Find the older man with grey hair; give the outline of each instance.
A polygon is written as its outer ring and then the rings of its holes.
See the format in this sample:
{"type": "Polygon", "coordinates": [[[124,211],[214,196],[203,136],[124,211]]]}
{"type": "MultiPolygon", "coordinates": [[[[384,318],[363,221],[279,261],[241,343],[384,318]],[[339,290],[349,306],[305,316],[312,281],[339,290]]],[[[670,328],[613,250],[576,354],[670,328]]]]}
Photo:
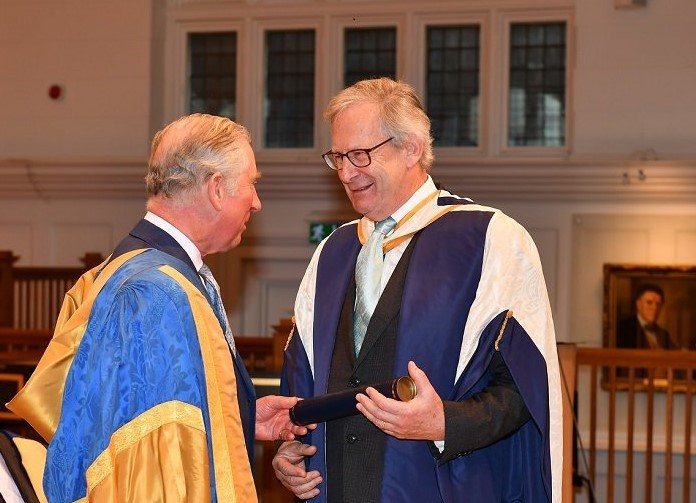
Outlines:
{"type": "Polygon", "coordinates": [[[308,430],[291,424],[288,411],[298,400],[293,397],[268,396],[256,400],[253,386],[237,351],[215,280],[202,259],[206,255],[225,251],[239,244],[250,215],[262,209],[254,184],[259,177],[247,129],[228,119],[199,113],[178,119],[154,135],[147,177],[147,213],[104,264],[84,275],[66,297],[53,340],[28,385],[9,406],[27,419],[49,443],[44,481],[46,494],[50,502],[95,501],[127,502],[214,501],[252,502],[257,500],[252,474],[254,440],[289,439],[308,430]]]}

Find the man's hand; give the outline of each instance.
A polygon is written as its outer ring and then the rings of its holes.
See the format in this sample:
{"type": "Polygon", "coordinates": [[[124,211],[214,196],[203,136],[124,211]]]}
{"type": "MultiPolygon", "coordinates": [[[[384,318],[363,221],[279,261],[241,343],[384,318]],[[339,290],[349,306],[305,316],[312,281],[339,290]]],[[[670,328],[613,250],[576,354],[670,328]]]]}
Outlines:
{"type": "Polygon", "coordinates": [[[305,426],[298,426],[292,423],[289,416],[289,409],[297,403],[300,399],[296,397],[289,397],[270,395],[258,399],[256,402],[256,431],[255,436],[256,440],[278,440],[291,441],[297,436],[305,435],[309,429],[314,429],[316,424],[305,426]]]}
{"type": "Polygon", "coordinates": [[[316,451],[316,447],[311,445],[303,444],[298,441],[286,442],[281,445],[272,461],[272,465],[275,471],[276,476],[281,483],[298,498],[303,499],[309,499],[318,496],[319,492],[318,484],[322,482],[322,478],[319,472],[315,470],[306,473],[305,464],[305,457],[313,455],[316,451]]]}
{"type": "Polygon", "coordinates": [[[368,387],[365,394],[357,394],[358,405],[357,409],[370,421],[387,434],[400,439],[440,441],[444,440],[445,432],[444,405],[441,399],[432,386],[427,375],[411,360],[408,365],[409,374],[416,384],[417,392],[416,397],[406,403],[386,397],[373,388],[368,387]]]}

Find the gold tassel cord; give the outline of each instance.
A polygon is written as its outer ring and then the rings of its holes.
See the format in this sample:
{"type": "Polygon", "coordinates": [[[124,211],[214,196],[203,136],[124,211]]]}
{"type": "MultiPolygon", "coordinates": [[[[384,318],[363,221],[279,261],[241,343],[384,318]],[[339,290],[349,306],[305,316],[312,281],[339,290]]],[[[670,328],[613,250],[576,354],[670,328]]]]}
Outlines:
{"type": "Polygon", "coordinates": [[[501,325],[498,335],[494,344],[495,351],[499,351],[499,344],[501,340],[507,324],[509,319],[513,316],[513,311],[511,310],[507,310],[505,317],[501,325]]]}

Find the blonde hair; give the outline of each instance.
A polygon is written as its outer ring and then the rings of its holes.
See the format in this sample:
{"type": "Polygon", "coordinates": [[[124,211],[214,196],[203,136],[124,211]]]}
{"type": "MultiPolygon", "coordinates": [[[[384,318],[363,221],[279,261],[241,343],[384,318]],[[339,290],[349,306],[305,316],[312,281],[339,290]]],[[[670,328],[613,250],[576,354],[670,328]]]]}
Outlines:
{"type": "Polygon", "coordinates": [[[381,123],[380,128],[385,137],[394,137],[394,145],[403,146],[405,140],[411,135],[420,138],[423,144],[423,153],[420,160],[421,166],[427,171],[431,168],[434,159],[432,147],[431,124],[414,89],[407,83],[383,77],[374,79],[362,80],[341,91],[331,99],[324,113],[324,117],[332,127],[337,116],[343,111],[353,105],[361,103],[374,103],[378,105],[381,123]]]}

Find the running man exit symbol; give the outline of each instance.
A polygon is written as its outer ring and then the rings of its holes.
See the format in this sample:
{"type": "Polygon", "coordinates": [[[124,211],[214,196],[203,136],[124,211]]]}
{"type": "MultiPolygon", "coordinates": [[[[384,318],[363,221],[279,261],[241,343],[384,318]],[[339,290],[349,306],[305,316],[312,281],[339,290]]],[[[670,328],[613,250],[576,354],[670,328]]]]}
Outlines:
{"type": "Polygon", "coordinates": [[[332,232],[341,225],[341,223],[335,222],[311,222],[309,230],[309,243],[319,243],[332,232]]]}

